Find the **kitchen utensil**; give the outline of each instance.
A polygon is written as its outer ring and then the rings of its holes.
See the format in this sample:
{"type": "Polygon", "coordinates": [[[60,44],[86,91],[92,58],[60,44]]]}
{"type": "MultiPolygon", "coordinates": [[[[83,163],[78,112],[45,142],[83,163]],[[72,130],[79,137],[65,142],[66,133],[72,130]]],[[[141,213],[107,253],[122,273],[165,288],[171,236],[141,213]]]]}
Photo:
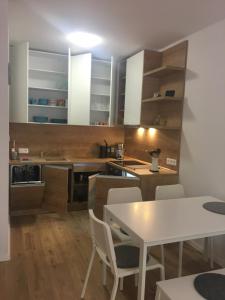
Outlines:
{"type": "Polygon", "coordinates": [[[152,161],[150,169],[151,172],[158,172],[159,170],[158,159],[161,152],[161,151],[158,147],[157,149],[150,151],[147,152],[150,154],[150,155],[152,159],[152,161]]]}
{"type": "Polygon", "coordinates": [[[174,97],[175,95],[175,90],[166,90],[165,95],[166,96],[170,97],[174,97]]]}

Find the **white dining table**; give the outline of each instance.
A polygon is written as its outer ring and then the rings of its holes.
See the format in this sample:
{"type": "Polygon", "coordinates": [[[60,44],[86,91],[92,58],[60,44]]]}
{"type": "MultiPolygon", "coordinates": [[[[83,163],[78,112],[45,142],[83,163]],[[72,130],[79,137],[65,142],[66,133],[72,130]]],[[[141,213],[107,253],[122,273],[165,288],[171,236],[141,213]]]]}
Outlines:
{"type": "Polygon", "coordinates": [[[147,248],[152,246],[165,244],[221,235],[225,234],[225,216],[210,212],[203,208],[204,203],[212,201],[222,201],[210,196],[202,196],[200,197],[183,198],[175,199],[139,202],[124,204],[104,205],[104,219],[109,225],[112,219],[128,233],[135,242],[139,244],[140,248],[139,273],[138,294],[138,300],[144,300],[145,294],[146,261],[147,257],[147,248]]]}

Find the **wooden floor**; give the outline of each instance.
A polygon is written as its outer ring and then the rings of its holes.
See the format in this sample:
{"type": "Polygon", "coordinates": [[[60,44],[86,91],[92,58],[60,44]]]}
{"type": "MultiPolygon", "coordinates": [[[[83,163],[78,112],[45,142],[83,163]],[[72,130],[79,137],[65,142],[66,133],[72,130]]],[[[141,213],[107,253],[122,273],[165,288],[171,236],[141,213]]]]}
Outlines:
{"type": "MultiPolygon", "coordinates": [[[[80,295],[91,252],[91,243],[89,233],[89,229],[87,212],[74,212],[61,216],[54,214],[45,214],[37,216],[15,217],[11,218],[11,254],[12,258],[10,262],[0,263],[0,300],[75,300],[80,299],[80,295]]],[[[110,274],[108,277],[107,288],[103,287],[101,283],[101,264],[97,258],[89,282],[85,299],[90,300],[103,300],[110,299],[110,293],[112,285],[112,278],[110,274]]],[[[183,270],[184,275],[209,270],[209,265],[205,262],[200,254],[187,245],[185,245],[183,270]]],[[[176,277],[177,267],[178,248],[176,244],[166,246],[166,278],[176,277]]],[[[134,278],[125,278],[124,291],[117,294],[117,300],[132,300],[137,298],[137,288],[134,287],[134,278]]],[[[155,291],[155,282],[159,280],[159,272],[157,270],[149,272],[146,281],[146,299],[150,300],[154,299],[155,291]]],[[[157,247],[152,251],[159,257],[157,247]]]]}

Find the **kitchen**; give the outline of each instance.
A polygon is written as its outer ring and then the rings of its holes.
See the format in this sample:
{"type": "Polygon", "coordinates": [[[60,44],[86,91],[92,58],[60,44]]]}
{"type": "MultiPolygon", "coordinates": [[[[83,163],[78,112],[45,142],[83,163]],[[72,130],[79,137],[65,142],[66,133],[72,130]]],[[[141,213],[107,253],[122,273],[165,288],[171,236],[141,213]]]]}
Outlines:
{"type": "Polygon", "coordinates": [[[93,58],[92,54],[82,54],[74,55],[68,54],[68,82],[64,88],[68,87],[68,99],[64,100],[63,105],[58,105],[56,99],[53,106],[54,97],[58,97],[62,91],[58,91],[56,87],[60,86],[65,78],[58,79],[58,74],[61,63],[57,67],[57,61],[59,54],[34,50],[29,50],[29,42],[16,43],[11,45],[11,84],[10,91],[11,115],[10,131],[11,151],[11,165],[10,208],[13,215],[32,213],[32,209],[48,209],[53,212],[61,213],[72,209],[82,209],[93,208],[98,217],[103,217],[103,205],[107,203],[107,193],[110,188],[136,186],[140,186],[142,193],[143,200],[155,200],[155,186],[166,184],[174,184],[178,182],[177,170],[179,165],[180,139],[182,120],[182,111],[188,43],[184,41],[163,51],[143,50],[127,59],[125,69],[123,61],[118,61],[116,66],[113,58],[109,61],[93,58]],[[14,180],[13,174],[26,172],[27,166],[39,168],[36,186],[32,180],[26,184],[23,178],[14,180]],[[113,178],[107,169],[109,165],[117,170],[121,168],[125,171],[129,171],[130,176],[117,176],[113,178]],[[93,108],[100,104],[109,101],[107,124],[104,111],[96,112],[93,108]],[[130,160],[138,160],[130,166],[115,165],[112,160],[124,160],[124,153],[130,160]],[[98,78],[111,78],[112,82],[117,73],[113,70],[117,70],[118,89],[114,84],[98,78]],[[59,119],[57,114],[61,107],[67,110],[65,119],[59,119]],[[103,99],[103,93],[99,90],[107,87],[109,92],[109,98],[103,99]],[[35,192],[37,196],[33,205],[29,196],[35,192]],[[80,78],[89,82],[89,91],[86,84],[81,85],[80,78]],[[134,88],[133,82],[138,82],[138,86],[134,88]],[[61,120],[65,120],[66,124],[60,125],[61,120]],[[122,120],[121,111],[121,106],[124,110],[122,120]],[[94,83],[97,77],[100,83],[94,83]],[[98,190],[97,186],[106,186],[98,190]],[[157,164],[160,157],[160,168],[157,164]],[[27,66],[21,63],[27,61],[27,66]],[[56,74],[50,69],[57,70],[56,74]],[[154,153],[158,148],[159,154],[154,153]],[[20,87],[23,81],[25,86],[20,87]],[[157,163],[154,167],[153,161],[157,163]]]}
{"type": "MultiPolygon", "coordinates": [[[[118,211],[107,206],[110,190],[139,188],[143,204],[154,205],[157,195],[157,187],[183,183],[186,197],[208,195],[223,200],[223,189],[209,190],[208,180],[196,187],[198,180],[191,176],[192,157],[199,154],[197,149],[194,155],[186,137],[196,143],[197,139],[193,138],[194,129],[190,130],[191,122],[198,123],[198,117],[190,112],[189,103],[198,111],[197,100],[190,91],[197,90],[190,85],[203,78],[196,74],[195,57],[193,53],[194,33],[211,24],[201,20],[189,31],[184,30],[180,36],[175,34],[169,38],[155,40],[147,35],[138,46],[129,47],[122,43],[123,47],[107,39],[107,32],[95,29],[104,37],[97,46],[83,48],[72,43],[68,34],[76,25],[68,26],[65,38],[57,29],[52,29],[53,15],[44,13],[45,4],[9,1],[9,63],[9,147],[8,182],[9,200],[6,210],[10,216],[11,238],[11,273],[5,264],[0,265],[7,278],[15,283],[14,291],[5,283],[3,298],[15,300],[18,294],[23,299],[79,299],[86,276],[91,250],[88,210],[93,210],[94,215],[102,221],[109,215],[108,224],[118,211]],[[35,34],[20,22],[25,15],[29,15],[28,20],[37,25],[40,17],[43,22],[35,34]],[[24,273],[21,280],[17,281],[22,269],[24,273]],[[51,33],[43,32],[45,25],[51,33]],[[197,101],[189,102],[188,96],[192,99],[197,101]],[[33,280],[28,279],[28,271],[33,280]],[[51,280],[46,284],[47,276],[51,280]],[[54,286],[61,285],[61,290],[54,286]]],[[[183,274],[187,275],[211,270],[210,251],[214,248],[216,254],[213,269],[219,269],[223,264],[223,240],[218,238],[212,247],[186,238],[181,241],[189,241],[183,245],[183,274]]],[[[101,281],[101,264],[95,260],[96,279],[92,273],[86,289],[85,299],[110,299],[113,283],[112,276],[107,271],[107,287],[103,288],[101,281]]],[[[163,264],[166,268],[166,279],[177,277],[177,266],[180,261],[177,244],[170,242],[165,246],[166,260],[163,264]]],[[[143,299],[143,271],[136,288],[132,278],[124,279],[124,289],[117,292],[116,299],[143,299]]],[[[146,275],[145,292],[152,300],[156,294],[156,282],[161,279],[159,271],[151,271],[146,275]]],[[[120,218],[117,223],[135,240],[137,233],[120,218]]],[[[161,262],[160,244],[154,241],[156,246],[151,249],[151,254],[161,262]]],[[[193,234],[193,240],[209,236],[193,234]]],[[[225,17],[214,17],[214,24],[225,17]]],[[[150,215],[143,214],[143,224],[150,215]]],[[[74,17],[66,8],[65,15],[74,17]]],[[[158,289],[165,289],[163,281],[158,289]]],[[[198,168],[195,174],[201,178],[198,168]]],[[[214,236],[219,231],[215,227],[214,236]]],[[[202,161],[200,157],[194,163],[202,161]]],[[[210,3],[207,8],[210,13],[210,3]]],[[[173,242],[182,242],[178,239],[173,242]]]]}

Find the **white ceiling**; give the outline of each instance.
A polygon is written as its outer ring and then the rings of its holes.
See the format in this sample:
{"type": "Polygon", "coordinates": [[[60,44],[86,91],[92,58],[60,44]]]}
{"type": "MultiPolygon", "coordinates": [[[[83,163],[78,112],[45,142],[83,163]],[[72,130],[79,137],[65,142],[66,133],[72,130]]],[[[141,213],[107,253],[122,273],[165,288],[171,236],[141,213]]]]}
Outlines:
{"type": "Polygon", "coordinates": [[[122,56],[127,56],[136,51],[143,48],[156,49],[161,48],[209,25],[225,18],[225,0],[9,0],[9,13],[10,41],[16,41],[29,40],[32,48],[64,52],[70,47],[75,54],[84,51],[72,45],[66,40],[65,36],[72,31],[86,31],[100,35],[104,40],[103,44],[92,50],[96,55],[105,56],[115,55],[122,56]]]}

